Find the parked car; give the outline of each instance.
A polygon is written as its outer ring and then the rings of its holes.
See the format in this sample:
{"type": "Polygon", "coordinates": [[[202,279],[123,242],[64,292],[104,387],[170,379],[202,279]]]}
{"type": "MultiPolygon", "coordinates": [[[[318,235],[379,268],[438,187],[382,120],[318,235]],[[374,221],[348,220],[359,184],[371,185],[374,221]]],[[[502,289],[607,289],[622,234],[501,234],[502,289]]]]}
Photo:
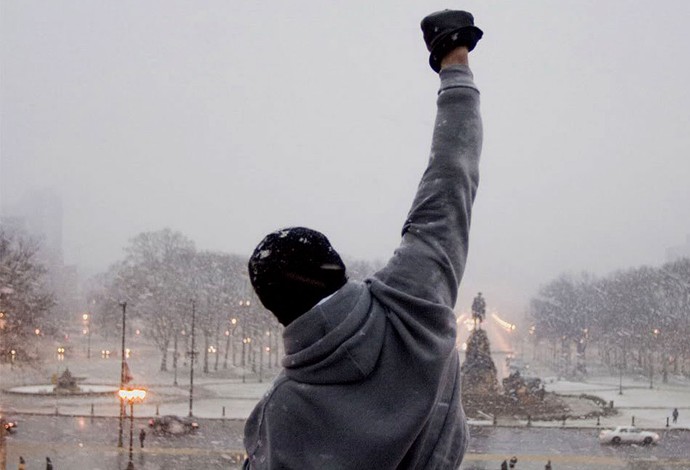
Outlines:
{"type": "Polygon", "coordinates": [[[0,416],[0,424],[8,433],[12,433],[16,430],[17,424],[16,420],[11,419],[3,416],[0,416]]]}
{"type": "Polygon", "coordinates": [[[646,445],[655,444],[659,441],[660,437],[656,432],[646,431],[630,426],[619,426],[611,430],[602,430],[599,435],[599,439],[600,443],[617,445],[623,443],[633,443],[646,445]]]}
{"type": "Polygon", "coordinates": [[[193,432],[200,427],[198,423],[190,418],[185,418],[172,415],[167,415],[165,416],[153,418],[149,420],[149,427],[153,429],[154,434],[162,434],[179,435],[193,432]]]}

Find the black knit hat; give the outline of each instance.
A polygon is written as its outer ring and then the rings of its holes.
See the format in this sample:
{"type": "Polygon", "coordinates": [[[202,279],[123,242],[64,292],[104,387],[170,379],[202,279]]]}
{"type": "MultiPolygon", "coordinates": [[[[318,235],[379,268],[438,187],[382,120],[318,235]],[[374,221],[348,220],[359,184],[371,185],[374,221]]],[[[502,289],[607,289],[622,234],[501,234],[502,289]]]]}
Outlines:
{"type": "Polygon", "coordinates": [[[263,305],[272,312],[283,325],[287,325],[314,306],[322,299],[333,293],[346,282],[345,265],[326,237],[320,232],[302,227],[292,227],[275,231],[267,235],[255,249],[248,263],[249,276],[253,287],[263,305]]]}
{"type": "Polygon", "coordinates": [[[429,15],[422,20],[421,27],[427,48],[430,53],[429,62],[434,71],[439,72],[442,59],[453,49],[460,46],[466,46],[471,52],[483,35],[483,31],[474,25],[474,18],[471,13],[459,10],[442,10],[429,15]]]}

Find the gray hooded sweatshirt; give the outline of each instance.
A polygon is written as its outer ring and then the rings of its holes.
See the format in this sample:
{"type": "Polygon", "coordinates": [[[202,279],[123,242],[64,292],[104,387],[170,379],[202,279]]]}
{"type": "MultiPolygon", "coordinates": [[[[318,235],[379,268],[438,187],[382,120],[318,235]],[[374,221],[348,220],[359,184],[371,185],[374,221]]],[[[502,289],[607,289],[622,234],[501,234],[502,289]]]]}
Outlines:
{"type": "Polygon", "coordinates": [[[404,228],[401,244],[385,267],[363,283],[349,282],[327,300],[316,306],[289,325],[284,332],[284,369],[250,415],[245,427],[246,466],[255,469],[454,469],[459,466],[467,445],[468,432],[461,402],[459,358],[456,346],[456,319],[453,309],[467,256],[471,209],[478,183],[478,166],[482,140],[482,127],[479,109],[479,94],[468,66],[456,65],[442,70],[437,113],[429,161],[404,228]]]}

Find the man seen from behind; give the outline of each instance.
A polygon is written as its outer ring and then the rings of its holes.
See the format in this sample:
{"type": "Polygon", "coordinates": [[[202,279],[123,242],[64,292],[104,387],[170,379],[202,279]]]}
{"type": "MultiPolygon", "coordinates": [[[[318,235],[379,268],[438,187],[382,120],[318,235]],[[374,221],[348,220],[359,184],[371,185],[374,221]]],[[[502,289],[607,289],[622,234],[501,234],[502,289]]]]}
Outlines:
{"type": "Polygon", "coordinates": [[[469,12],[445,10],[426,16],[421,25],[432,68],[440,77],[436,117],[428,163],[402,231],[402,242],[386,266],[363,282],[347,281],[345,264],[322,233],[303,227],[284,228],[265,236],[248,261],[250,280],[261,302],[285,327],[283,369],[252,413],[245,425],[246,469],[457,469],[467,447],[468,431],[461,403],[459,356],[456,347],[456,318],[453,310],[467,258],[471,211],[478,185],[482,132],[478,93],[467,57],[483,34],[469,12]]]}

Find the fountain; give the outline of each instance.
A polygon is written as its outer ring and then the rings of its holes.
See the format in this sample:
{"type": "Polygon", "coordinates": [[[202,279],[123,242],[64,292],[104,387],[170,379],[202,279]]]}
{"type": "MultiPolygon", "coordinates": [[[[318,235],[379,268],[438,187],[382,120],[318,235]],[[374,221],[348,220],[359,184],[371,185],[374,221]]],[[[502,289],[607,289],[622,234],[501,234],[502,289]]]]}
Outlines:
{"type": "Polygon", "coordinates": [[[60,376],[56,374],[52,377],[51,384],[43,384],[13,387],[4,391],[7,393],[31,395],[36,395],[81,396],[106,395],[115,394],[119,389],[117,386],[107,385],[83,384],[77,385],[80,379],[75,377],[67,367],[60,376]]]}
{"type": "Polygon", "coordinates": [[[53,389],[53,393],[60,394],[70,394],[79,393],[81,390],[77,384],[77,380],[71,373],[67,367],[64,372],[57,378],[55,387],[53,389]]]}

